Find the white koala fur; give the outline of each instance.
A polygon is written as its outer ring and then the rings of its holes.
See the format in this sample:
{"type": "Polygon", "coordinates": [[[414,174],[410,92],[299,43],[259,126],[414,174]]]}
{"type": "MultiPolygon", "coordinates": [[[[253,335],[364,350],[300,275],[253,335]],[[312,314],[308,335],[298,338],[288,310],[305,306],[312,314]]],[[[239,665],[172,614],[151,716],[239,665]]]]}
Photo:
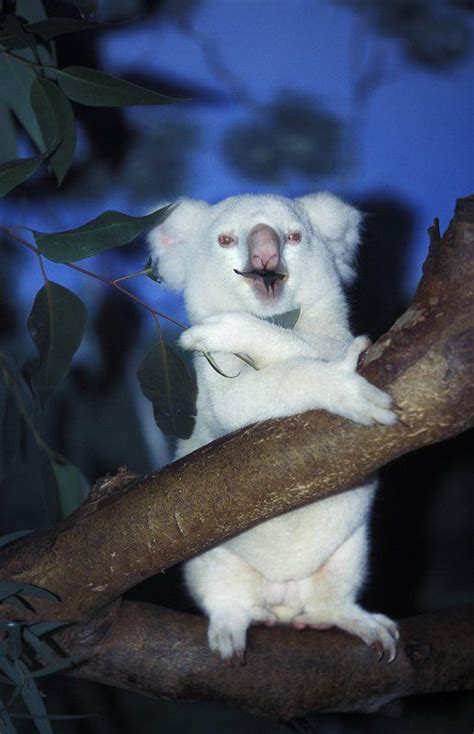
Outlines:
{"type": "MultiPolygon", "coordinates": [[[[196,426],[190,439],[178,441],[176,459],[229,432],[263,420],[321,408],[363,424],[395,422],[390,397],[356,373],[358,357],[368,344],[366,337],[353,338],[349,330],[347,301],[342,287],[354,279],[361,213],[330,193],[318,193],[293,200],[273,195],[243,195],[229,198],[213,206],[201,201],[182,199],[165,221],[151,232],[149,240],[153,261],[157,261],[159,274],[171,288],[182,290],[192,325],[180,338],[181,347],[194,351],[198,385],[196,426]],[[300,316],[292,331],[263,319],[299,308],[300,316]],[[252,269],[282,272],[283,277],[267,288],[260,276],[244,277],[234,271],[249,273],[252,269]],[[234,380],[219,375],[202,356],[202,351],[212,352],[220,368],[234,380]],[[248,355],[258,367],[257,371],[234,356],[238,353],[248,355]]],[[[193,598],[209,617],[209,646],[224,658],[244,658],[247,627],[253,623],[287,623],[299,628],[325,629],[333,625],[359,637],[391,662],[396,655],[397,626],[386,616],[365,611],[355,601],[367,574],[368,521],[376,484],[373,478],[356,489],[333,496],[265,522],[186,562],[185,579],[193,598]]]]}

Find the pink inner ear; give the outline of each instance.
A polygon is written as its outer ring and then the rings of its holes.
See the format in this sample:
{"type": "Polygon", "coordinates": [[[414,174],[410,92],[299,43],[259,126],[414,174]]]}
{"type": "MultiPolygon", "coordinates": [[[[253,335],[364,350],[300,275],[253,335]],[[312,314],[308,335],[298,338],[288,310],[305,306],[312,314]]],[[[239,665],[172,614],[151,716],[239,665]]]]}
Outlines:
{"type": "Polygon", "coordinates": [[[160,243],[165,249],[170,248],[174,243],[174,239],[168,234],[164,232],[160,233],[160,243]]]}

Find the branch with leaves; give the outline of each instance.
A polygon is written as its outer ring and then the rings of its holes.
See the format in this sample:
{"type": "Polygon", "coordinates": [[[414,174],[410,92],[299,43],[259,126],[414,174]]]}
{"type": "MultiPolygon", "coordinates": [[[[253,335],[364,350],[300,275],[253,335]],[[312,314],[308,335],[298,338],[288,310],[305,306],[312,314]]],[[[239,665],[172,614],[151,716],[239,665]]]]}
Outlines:
{"type": "MultiPolygon", "coordinates": [[[[135,689],[162,695],[200,697],[210,691],[229,702],[279,716],[294,716],[317,706],[337,708],[324,694],[315,678],[311,696],[303,700],[296,690],[278,706],[269,692],[266,699],[257,678],[281,661],[280,686],[286,678],[288,655],[303,676],[308,674],[302,649],[311,638],[315,656],[335,653],[339,671],[353,655],[384,684],[381,700],[420,691],[472,685],[472,671],[465,655],[472,633],[464,612],[438,614],[433,623],[424,618],[407,623],[397,664],[382,671],[376,660],[366,667],[369,650],[340,632],[302,634],[288,629],[272,630],[254,629],[251,634],[253,660],[246,671],[236,673],[231,687],[210,686],[209,680],[222,674],[202,651],[204,633],[201,621],[141,605],[118,604],[117,598],[136,583],[259,522],[357,484],[376,469],[404,453],[460,433],[474,424],[474,390],[472,386],[474,295],[474,197],[459,200],[455,216],[442,239],[436,223],[430,230],[431,244],[422,279],[409,309],[367,353],[360,371],[375,384],[391,392],[401,416],[398,425],[363,427],[321,411],[251,426],[206,446],[157,473],[137,478],[124,471],[97,484],[88,499],[72,516],[51,531],[18,539],[0,552],[0,571],[3,578],[48,589],[62,600],[30,599],[32,608],[20,611],[6,599],[0,608],[3,617],[33,621],[58,619],[83,622],[54,635],[67,654],[77,654],[82,647],[86,659],[76,674],[125,686],[125,678],[139,658],[144,672],[135,689]],[[167,641],[177,635],[167,686],[161,682],[160,653],[163,630],[167,641]],[[194,655],[199,656],[203,677],[185,677],[194,655]],[[130,647],[130,669],[119,650],[130,647]],[[129,615],[133,616],[134,638],[130,637],[129,615]],[[94,554],[84,558],[83,548],[94,549],[94,554]],[[445,661],[451,666],[446,679],[445,661]]],[[[351,700],[354,707],[366,706],[369,698],[349,681],[339,692],[340,702],[351,700]]]]}

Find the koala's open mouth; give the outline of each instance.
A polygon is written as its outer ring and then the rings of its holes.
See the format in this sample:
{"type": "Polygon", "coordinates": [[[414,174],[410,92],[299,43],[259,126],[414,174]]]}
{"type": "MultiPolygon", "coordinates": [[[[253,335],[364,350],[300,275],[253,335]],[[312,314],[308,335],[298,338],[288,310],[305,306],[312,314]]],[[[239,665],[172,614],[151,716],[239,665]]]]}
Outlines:
{"type": "Polygon", "coordinates": [[[264,269],[252,269],[254,270],[244,272],[234,269],[235,273],[251,280],[252,280],[258,292],[267,297],[273,297],[278,296],[283,283],[288,277],[287,273],[264,269]]]}

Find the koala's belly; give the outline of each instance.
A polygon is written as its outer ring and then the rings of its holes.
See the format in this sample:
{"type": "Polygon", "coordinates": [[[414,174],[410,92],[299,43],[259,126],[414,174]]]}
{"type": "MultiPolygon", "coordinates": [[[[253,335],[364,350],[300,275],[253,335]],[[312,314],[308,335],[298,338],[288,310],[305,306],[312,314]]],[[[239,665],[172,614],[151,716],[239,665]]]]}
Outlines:
{"type": "Polygon", "coordinates": [[[356,489],[333,496],[265,522],[231,539],[223,545],[256,569],[268,580],[276,582],[302,578],[312,575],[355,530],[368,519],[376,483],[370,482],[356,489]]]}

